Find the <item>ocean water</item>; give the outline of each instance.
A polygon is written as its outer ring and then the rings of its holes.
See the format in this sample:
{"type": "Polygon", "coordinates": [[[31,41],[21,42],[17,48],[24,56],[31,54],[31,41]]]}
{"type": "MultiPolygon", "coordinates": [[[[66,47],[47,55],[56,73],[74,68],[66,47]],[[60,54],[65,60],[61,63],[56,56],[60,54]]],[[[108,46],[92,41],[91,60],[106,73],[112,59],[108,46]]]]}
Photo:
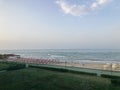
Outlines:
{"type": "Polygon", "coordinates": [[[20,57],[35,58],[51,59],[54,59],[64,61],[76,61],[91,62],[111,62],[120,63],[120,50],[94,50],[88,49],[84,50],[78,49],[39,49],[37,50],[0,50],[0,54],[17,54],[22,56],[20,57]]]}

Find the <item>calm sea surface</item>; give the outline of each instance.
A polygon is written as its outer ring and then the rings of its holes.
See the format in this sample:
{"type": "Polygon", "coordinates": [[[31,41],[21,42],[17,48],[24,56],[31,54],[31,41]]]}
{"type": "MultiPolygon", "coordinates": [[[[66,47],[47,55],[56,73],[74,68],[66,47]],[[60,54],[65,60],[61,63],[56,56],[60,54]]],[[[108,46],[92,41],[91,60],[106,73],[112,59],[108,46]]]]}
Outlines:
{"type": "Polygon", "coordinates": [[[73,49],[41,49],[37,50],[0,50],[0,53],[3,54],[11,54],[9,53],[21,55],[23,57],[41,58],[48,59],[52,59],[61,60],[66,61],[64,60],[73,61],[91,61],[106,62],[116,62],[120,63],[120,50],[89,50],[73,49]]]}

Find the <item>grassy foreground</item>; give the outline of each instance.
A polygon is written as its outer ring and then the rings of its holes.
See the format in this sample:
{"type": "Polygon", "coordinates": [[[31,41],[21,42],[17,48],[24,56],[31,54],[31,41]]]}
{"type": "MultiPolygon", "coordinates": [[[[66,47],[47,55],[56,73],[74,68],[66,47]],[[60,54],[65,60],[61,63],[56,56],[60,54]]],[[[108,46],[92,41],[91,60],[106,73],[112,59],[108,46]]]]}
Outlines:
{"type": "Polygon", "coordinates": [[[84,75],[77,74],[67,73],[60,72],[47,70],[34,68],[26,68],[28,69],[23,69],[11,71],[4,72],[0,73],[0,90],[120,90],[120,87],[118,86],[112,86],[110,80],[108,79],[94,76],[84,75]]]}

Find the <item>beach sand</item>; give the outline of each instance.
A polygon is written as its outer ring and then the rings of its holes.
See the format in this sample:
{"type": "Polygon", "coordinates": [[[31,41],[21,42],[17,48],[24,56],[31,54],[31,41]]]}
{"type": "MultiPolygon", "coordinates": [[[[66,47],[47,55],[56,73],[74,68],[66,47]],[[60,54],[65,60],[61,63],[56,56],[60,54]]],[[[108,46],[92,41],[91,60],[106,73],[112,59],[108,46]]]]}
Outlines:
{"type": "Polygon", "coordinates": [[[56,65],[65,66],[74,67],[78,67],[85,68],[96,69],[107,70],[120,71],[120,64],[114,64],[116,63],[112,64],[106,63],[107,64],[99,63],[76,63],[72,62],[64,63],[66,62],[62,62],[58,64],[53,64],[56,65]]]}
{"type": "Polygon", "coordinates": [[[70,67],[78,67],[85,68],[94,69],[109,70],[116,71],[120,71],[120,63],[111,63],[113,64],[109,63],[102,63],[98,62],[100,63],[96,62],[75,62],[71,61],[73,62],[68,61],[70,62],[66,62],[55,60],[50,59],[52,60],[49,59],[41,59],[27,58],[16,58],[12,59],[8,59],[7,61],[17,62],[26,63],[40,64],[55,65],[63,66],[70,67]]]}

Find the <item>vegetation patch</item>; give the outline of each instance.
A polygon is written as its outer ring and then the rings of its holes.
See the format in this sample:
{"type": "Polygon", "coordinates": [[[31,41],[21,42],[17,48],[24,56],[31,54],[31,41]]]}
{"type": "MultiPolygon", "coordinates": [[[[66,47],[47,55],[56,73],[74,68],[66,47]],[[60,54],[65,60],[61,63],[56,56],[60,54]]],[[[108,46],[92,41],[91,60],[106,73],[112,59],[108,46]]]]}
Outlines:
{"type": "Polygon", "coordinates": [[[120,79],[120,76],[108,75],[104,74],[100,75],[105,78],[116,79],[120,79]]]}
{"type": "Polygon", "coordinates": [[[78,74],[89,75],[97,76],[97,74],[95,73],[90,72],[92,73],[89,72],[85,72],[79,71],[69,70],[70,73],[74,73],[78,74]]]}
{"type": "Polygon", "coordinates": [[[115,86],[120,86],[120,79],[111,79],[111,83],[115,86]]]}
{"type": "Polygon", "coordinates": [[[29,65],[29,67],[33,68],[37,68],[49,70],[54,71],[64,72],[68,72],[70,70],[62,68],[57,68],[44,66],[37,66],[29,65]]]}
{"type": "Polygon", "coordinates": [[[55,71],[62,72],[66,72],[79,74],[92,75],[96,76],[98,74],[94,73],[84,72],[80,71],[76,71],[63,68],[59,68],[51,67],[41,66],[37,66],[29,65],[29,67],[36,68],[45,69],[55,71]]]}
{"type": "Polygon", "coordinates": [[[20,69],[25,68],[25,64],[18,63],[12,62],[0,62],[0,71],[3,70],[7,70],[7,71],[20,69]]]}
{"type": "Polygon", "coordinates": [[[12,70],[16,70],[25,68],[25,64],[15,63],[12,64],[11,63],[7,69],[8,71],[12,70]]]}
{"type": "Polygon", "coordinates": [[[9,67],[9,65],[5,63],[1,63],[0,61],[0,71],[5,70],[9,67]]]}

